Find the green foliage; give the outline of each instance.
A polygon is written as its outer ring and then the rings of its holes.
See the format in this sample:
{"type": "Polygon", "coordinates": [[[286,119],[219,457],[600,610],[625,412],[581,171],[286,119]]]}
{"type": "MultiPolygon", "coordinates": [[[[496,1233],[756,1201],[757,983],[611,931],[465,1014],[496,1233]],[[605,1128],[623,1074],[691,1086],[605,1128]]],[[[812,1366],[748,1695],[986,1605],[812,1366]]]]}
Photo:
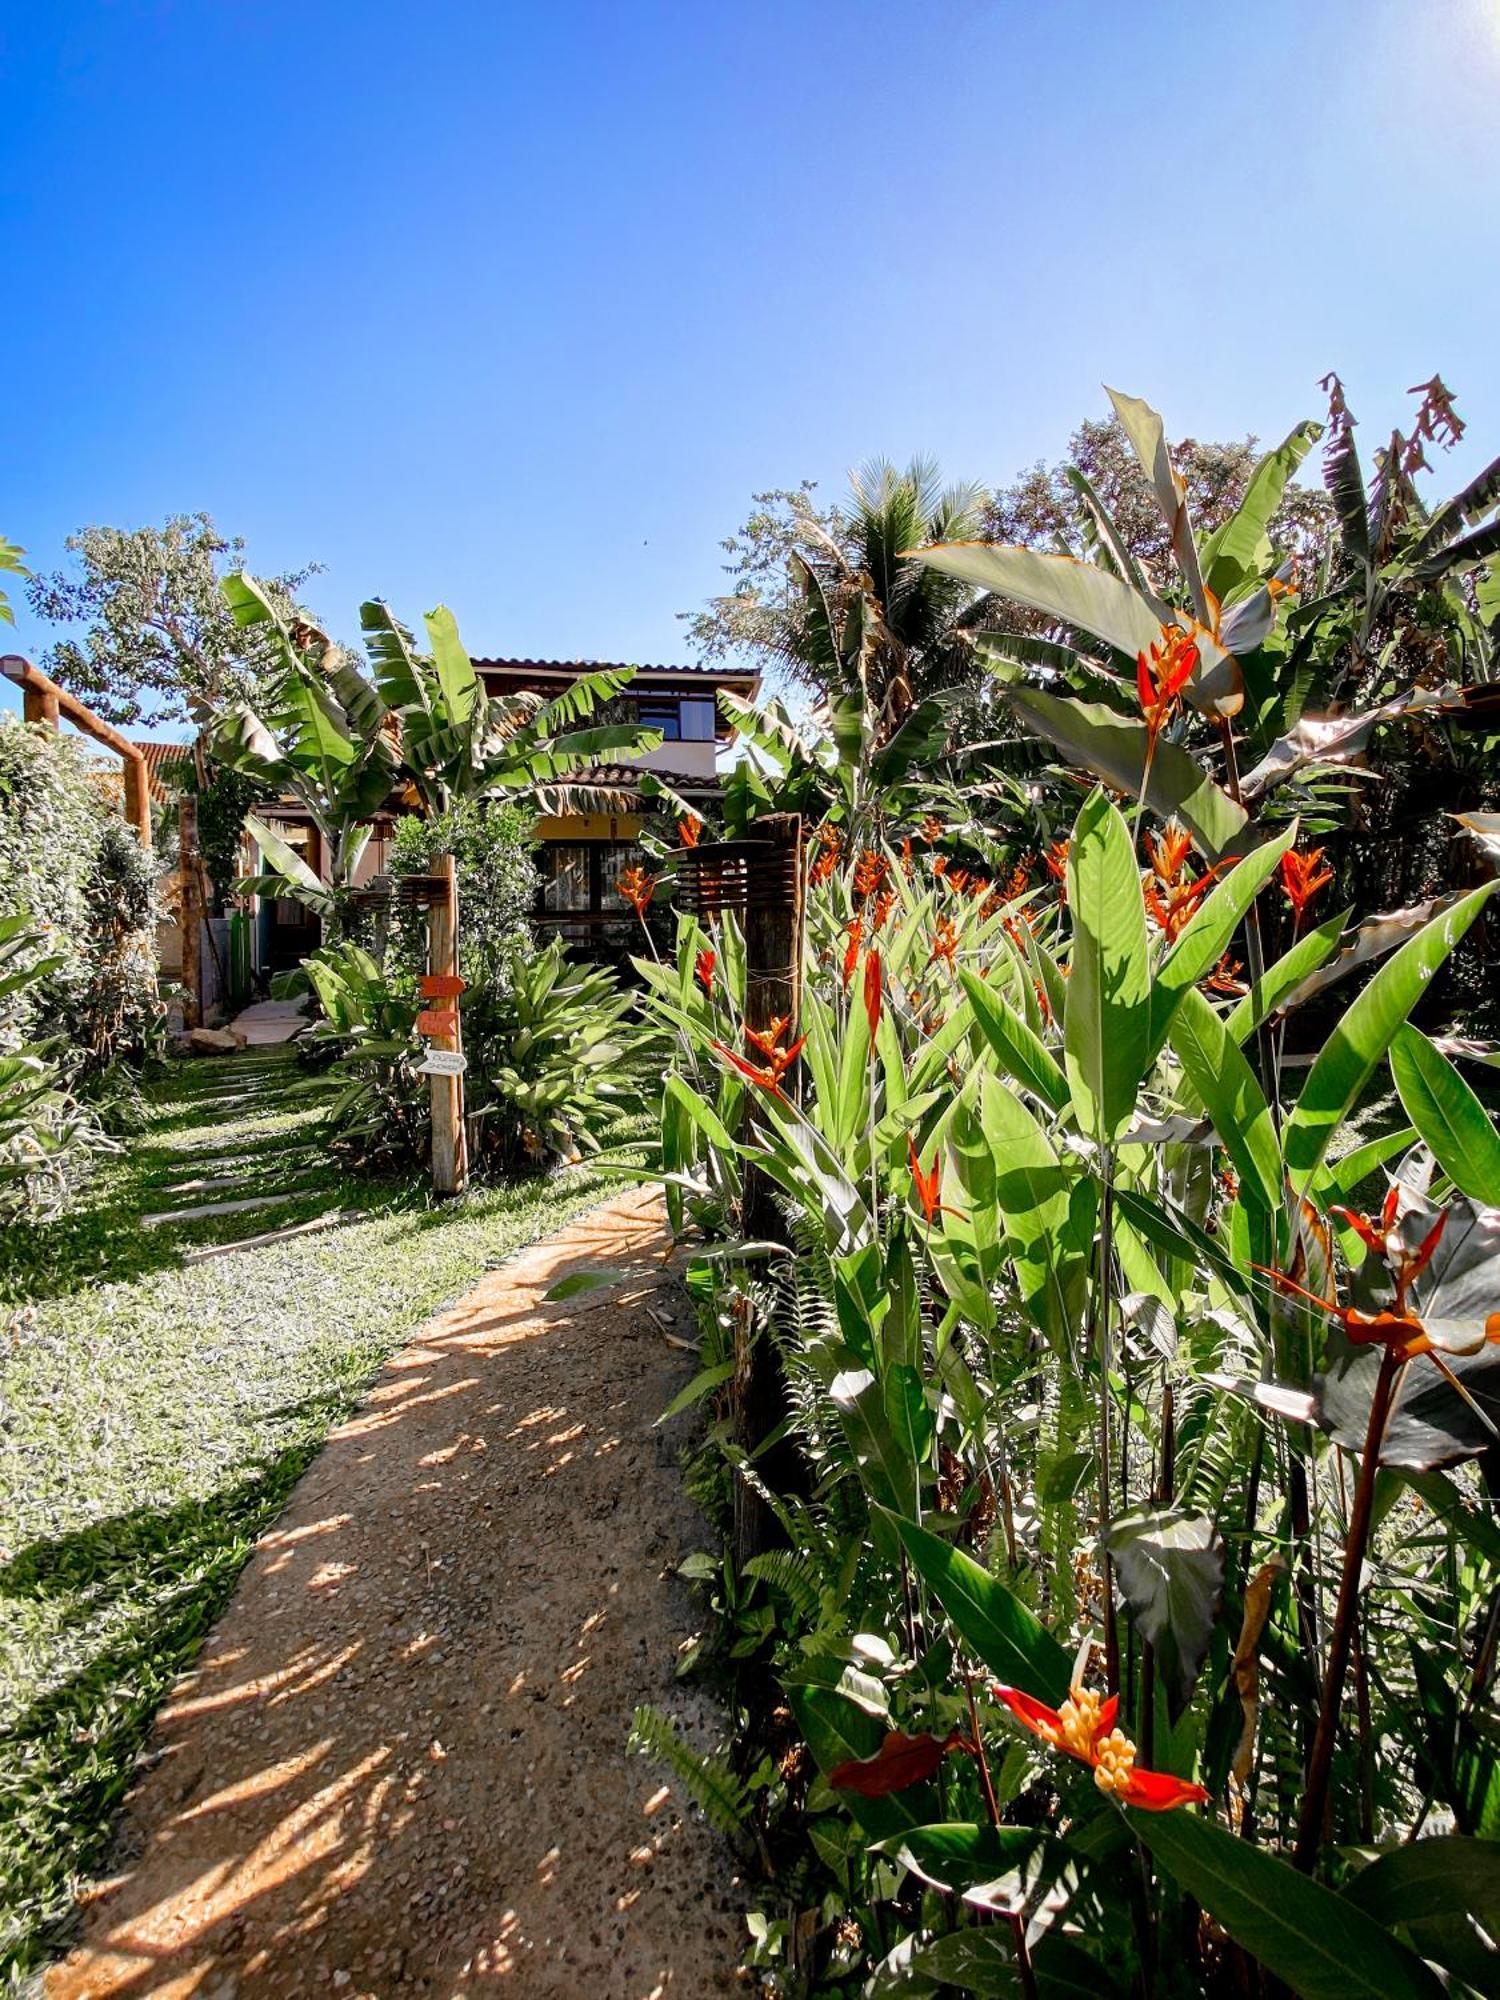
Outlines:
{"type": "Polygon", "coordinates": [[[26,915],[41,934],[50,970],[15,999],[12,1016],[15,1033],[56,1043],[54,1056],[67,1080],[94,1078],[118,1063],[139,1065],[153,1049],[161,1015],[155,984],[156,887],[151,863],[121,819],[109,773],[91,764],[77,739],[0,717],[0,876],[10,908],[26,915]]]}
{"type": "Polygon", "coordinates": [[[104,1145],[96,1123],[61,1086],[59,1071],[44,1048],[21,1040],[18,1027],[29,989],[38,987],[64,963],[60,955],[46,956],[44,933],[30,928],[25,915],[0,916],[0,1223],[11,1225],[25,1218],[36,1221],[56,1213],[75,1197],[94,1153],[104,1145]]]}
{"type": "MultiPolygon", "coordinates": [[[[32,610],[42,619],[84,630],[82,637],[67,636],[46,651],[42,664],[59,682],[81,696],[99,716],[119,724],[187,719],[199,705],[256,700],[278,667],[260,634],[242,631],[231,617],[220,590],[223,575],[243,567],[245,543],[222,537],[208,514],[170,516],[161,528],[121,529],[91,525],[66,540],[75,568],[32,578],[28,593],[32,610]]],[[[297,592],[314,570],[307,568],[272,579],[267,587],[283,613],[292,614],[297,592]]]]}
{"type": "MultiPolygon", "coordinates": [[[[466,977],[488,981],[502,979],[511,951],[528,942],[537,876],[532,818],[523,807],[494,800],[466,801],[436,819],[407,814],[397,822],[390,858],[392,877],[429,872],[436,856],[452,853],[458,874],[462,968],[466,977]]],[[[392,911],[390,951],[404,969],[419,973],[425,948],[425,919],[392,911]]]]}
{"type": "Polygon", "coordinates": [[[751,1804],[751,1789],[722,1756],[694,1751],[683,1739],[672,1721],[652,1706],[640,1705],[634,1712],[629,1742],[631,1750],[665,1766],[713,1827],[729,1835],[740,1831],[751,1804]]]}

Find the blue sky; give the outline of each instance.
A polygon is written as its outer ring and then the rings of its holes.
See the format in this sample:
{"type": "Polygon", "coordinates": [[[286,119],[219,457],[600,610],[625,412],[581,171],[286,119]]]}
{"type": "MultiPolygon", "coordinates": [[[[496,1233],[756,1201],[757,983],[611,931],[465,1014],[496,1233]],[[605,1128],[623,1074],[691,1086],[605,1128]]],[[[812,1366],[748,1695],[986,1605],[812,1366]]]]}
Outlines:
{"type": "MultiPolygon", "coordinates": [[[[8,406],[0,530],[50,568],[68,531],[94,519],[128,527],[200,507],[247,540],[255,568],[325,563],[308,596],[337,631],[352,632],[359,598],[383,594],[407,617],[446,600],[474,652],[660,660],[684,653],[677,614],[721,587],[719,540],[743,518],[751,491],[812,476],[828,491],[870,453],[936,452],[950,473],[999,483],[1039,456],[1055,457],[1108,380],[1159,403],[1171,434],[1274,436],[1320,408],[1315,378],[1336,366],[1371,443],[1407,410],[1406,387],[1441,369],[1471,430],[1437,477],[1447,487],[1500,448],[1496,227],[1500,195],[1500,0],[1259,0],[1259,4],[974,0],[743,0],[514,6],[487,0],[34,0],[0,15],[0,237],[6,296],[0,339],[8,406]]],[[[38,652],[48,637],[21,607],[14,645],[38,652]]]]}

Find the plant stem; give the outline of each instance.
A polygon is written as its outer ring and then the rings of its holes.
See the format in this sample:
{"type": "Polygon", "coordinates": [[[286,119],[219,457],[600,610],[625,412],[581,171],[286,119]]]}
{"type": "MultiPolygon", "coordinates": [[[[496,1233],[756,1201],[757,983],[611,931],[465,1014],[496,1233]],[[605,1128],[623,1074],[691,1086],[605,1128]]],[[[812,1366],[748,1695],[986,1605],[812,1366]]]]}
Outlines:
{"type": "MultiPolygon", "coordinates": [[[[1100,1371],[1099,1500],[1101,1537],[1107,1525],[1110,1512],[1111,1301],[1112,1236],[1112,1149],[1106,1145],[1102,1150],[1101,1164],[1103,1185],[1099,1234],[1097,1355],[1100,1371]]],[[[1112,1564],[1107,1553],[1101,1556],[1104,1598],[1103,1609],[1107,1689],[1112,1695],[1120,1690],[1120,1666],[1117,1622],[1113,1595],[1112,1564]]]]}
{"type": "Polygon", "coordinates": [[[1344,1563],[1318,1718],[1293,1857],[1294,1864],[1305,1873],[1312,1870],[1322,1837],[1337,1730],[1338,1712],[1358,1614],[1360,1582],[1369,1535],[1375,1484],[1386,1426],[1404,1364],[1394,1348],[1385,1349],[1372,1403],[1358,1482],[1346,1540],[1344,1563]]]}
{"type": "Polygon", "coordinates": [[[982,1736],[973,1685],[973,1671],[971,1667],[966,1669],[966,1690],[970,1721],[982,1791],[991,1826],[998,1829],[1001,1823],[999,1809],[982,1736]]]}

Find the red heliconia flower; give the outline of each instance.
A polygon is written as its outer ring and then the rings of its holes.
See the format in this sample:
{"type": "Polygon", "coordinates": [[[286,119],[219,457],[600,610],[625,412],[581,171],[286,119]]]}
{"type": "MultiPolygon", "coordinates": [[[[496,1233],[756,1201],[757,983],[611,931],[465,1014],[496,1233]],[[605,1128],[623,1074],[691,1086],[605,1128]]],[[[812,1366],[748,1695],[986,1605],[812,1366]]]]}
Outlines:
{"type": "Polygon", "coordinates": [[[622,871],[617,879],[616,888],[621,897],[632,905],[643,923],[660,876],[649,874],[641,865],[634,865],[622,871]]]}
{"type": "Polygon", "coordinates": [[[843,838],[838,828],[825,824],[816,829],[815,838],[819,849],[810,869],[810,880],[815,885],[821,884],[833,874],[843,855],[843,838]]]}
{"type": "Polygon", "coordinates": [[[876,1036],[882,1009],[882,966],[878,953],[872,950],[866,954],[863,983],[863,997],[871,1040],[876,1036]]]}
{"type": "Polygon", "coordinates": [[[871,924],[871,935],[878,933],[896,905],[897,897],[894,889],[885,888],[875,897],[872,909],[871,924]]]}
{"type": "Polygon", "coordinates": [[[755,1065],[720,1041],[714,1040],[710,1045],[748,1080],[785,1102],[785,1095],[780,1086],[782,1078],[795,1062],[806,1041],[805,1034],[786,1048],[781,1045],[790,1023],[790,1017],[777,1017],[766,1030],[746,1030],[746,1039],[765,1059],[765,1067],[755,1065]]]}
{"type": "Polygon", "coordinates": [[[959,933],[951,919],[944,918],[937,925],[934,932],[928,964],[941,961],[952,967],[959,940],[959,933]]]}
{"type": "Polygon", "coordinates": [[[931,1170],[924,1175],[913,1139],[908,1135],[909,1160],[913,1186],[920,1202],[929,1227],[940,1214],[958,1215],[958,1212],[944,1205],[939,1198],[941,1175],[941,1154],[935,1155],[931,1170]]]}
{"type": "Polygon", "coordinates": [[[856,969],[864,931],[863,919],[857,915],[848,926],[847,936],[848,940],[842,964],[842,987],[847,993],[856,969]]]}
{"type": "Polygon", "coordinates": [[[925,844],[931,846],[940,838],[944,830],[943,823],[937,815],[931,814],[924,819],[919,829],[919,833],[925,844]]]}
{"type": "Polygon", "coordinates": [[[1209,1795],[1202,1786],[1168,1774],[1136,1768],[1136,1748],[1117,1726],[1118,1696],[1101,1701],[1097,1693],[1075,1687],[1057,1711],[1013,1686],[995,1685],[994,1694],[1022,1724],[1050,1746],[1093,1768],[1097,1786],[1124,1804],[1155,1812],[1206,1801],[1209,1795]]]}
{"type": "Polygon", "coordinates": [[[1179,881],[1168,887],[1164,896],[1155,872],[1147,872],[1143,879],[1143,894],[1147,912],[1170,943],[1175,941],[1195,913],[1199,904],[1228,863],[1220,863],[1195,880],[1179,881]]]}
{"type": "Polygon", "coordinates": [[[853,892],[858,899],[864,900],[876,894],[884,888],[889,870],[889,865],[885,857],[873,850],[867,849],[862,852],[856,865],[853,881],[853,892]]]}
{"type": "Polygon", "coordinates": [[[1249,988],[1237,976],[1243,968],[1241,962],[1232,958],[1227,950],[1203,983],[1207,990],[1232,997],[1243,996],[1249,988]]]}
{"type": "Polygon", "coordinates": [[[970,871],[963,868],[956,868],[948,871],[946,876],[947,886],[956,894],[962,894],[970,880],[970,871]]]}
{"type": "Polygon", "coordinates": [[[908,834],[902,838],[900,850],[903,868],[909,875],[913,862],[913,843],[912,836],[908,834]]]}
{"type": "Polygon", "coordinates": [[[696,956],[694,969],[696,976],[706,993],[711,994],[717,958],[716,951],[710,947],[704,947],[696,956]]]}
{"type": "Polygon", "coordinates": [[[689,849],[695,848],[699,843],[703,827],[702,819],[694,814],[690,814],[679,821],[678,828],[679,836],[682,847],[689,849]]]}
{"type": "Polygon", "coordinates": [[[948,860],[945,855],[939,854],[933,859],[932,870],[934,877],[940,878],[947,872],[948,860]]]}
{"type": "Polygon", "coordinates": [[[1199,663],[1200,655],[1197,640],[1173,621],[1161,625],[1159,641],[1152,644],[1149,651],[1138,654],[1136,683],[1138,698],[1148,734],[1148,758],[1153,754],[1158,735],[1177,707],[1182,691],[1199,663]]]}
{"type": "Polygon", "coordinates": [[[1292,907],[1296,921],[1300,922],[1311,899],[1334,879],[1332,868],[1320,867],[1324,851],[1318,847],[1304,855],[1293,848],[1282,856],[1280,866],[1283,889],[1292,907]]]}
{"type": "Polygon", "coordinates": [[[1174,820],[1168,822],[1160,837],[1152,837],[1147,840],[1153,872],[1164,885],[1170,887],[1178,882],[1191,850],[1191,835],[1174,820]]]}

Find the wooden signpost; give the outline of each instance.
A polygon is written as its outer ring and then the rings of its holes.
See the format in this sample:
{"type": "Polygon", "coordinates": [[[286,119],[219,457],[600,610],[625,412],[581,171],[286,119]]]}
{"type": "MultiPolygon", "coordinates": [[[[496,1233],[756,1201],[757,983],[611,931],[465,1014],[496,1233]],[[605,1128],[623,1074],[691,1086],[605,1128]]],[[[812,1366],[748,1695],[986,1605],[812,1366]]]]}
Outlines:
{"type": "MultiPolygon", "coordinates": [[[[423,1066],[430,1078],[433,1186],[441,1194],[461,1193],[468,1174],[462,1062],[456,1068],[423,1066]]],[[[430,971],[423,984],[421,997],[456,1001],[464,986],[458,967],[458,907],[456,863],[452,853],[433,858],[434,885],[428,913],[430,971]]],[[[429,1037],[429,1059],[442,1054],[461,1057],[461,1022],[456,1004],[424,1011],[418,1018],[418,1031],[429,1037]]]]}

